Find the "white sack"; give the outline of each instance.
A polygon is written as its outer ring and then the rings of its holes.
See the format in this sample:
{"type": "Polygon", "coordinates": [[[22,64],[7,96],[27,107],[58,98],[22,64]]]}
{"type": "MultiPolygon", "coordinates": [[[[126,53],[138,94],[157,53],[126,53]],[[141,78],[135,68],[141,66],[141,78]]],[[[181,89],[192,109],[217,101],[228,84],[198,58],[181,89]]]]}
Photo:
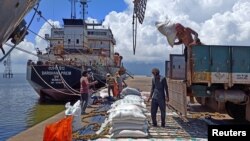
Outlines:
{"type": "Polygon", "coordinates": [[[112,138],[123,137],[128,137],[132,138],[135,137],[133,138],[138,137],[147,137],[148,135],[147,131],[135,130],[122,130],[120,131],[116,131],[112,134],[111,135],[112,138]]]}
{"type": "Polygon", "coordinates": [[[173,47],[176,37],[176,35],[175,24],[170,22],[171,21],[167,20],[164,22],[156,22],[155,24],[160,33],[164,35],[165,37],[166,35],[167,40],[169,44],[169,45],[173,47]]]}
{"type": "MultiPolygon", "coordinates": [[[[103,98],[109,97],[108,93],[108,89],[106,87],[104,90],[103,88],[100,92],[100,97],[103,98]]],[[[110,90],[110,94],[112,97],[113,93],[112,90],[110,90]]]]}
{"type": "Polygon", "coordinates": [[[121,95],[123,96],[130,95],[136,95],[141,96],[141,92],[140,94],[139,90],[135,89],[136,88],[127,87],[125,88],[121,91],[121,95]]]}
{"type": "Polygon", "coordinates": [[[110,113],[109,118],[110,121],[115,120],[123,120],[127,119],[134,120],[145,120],[146,118],[146,117],[142,112],[135,110],[118,110],[120,111],[115,111],[110,113]]]}
{"type": "Polygon", "coordinates": [[[73,131],[80,130],[78,129],[82,128],[81,115],[81,111],[80,100],[78,100],[72,107],[69,102],[65,104],[66,109],[65,111],[65,115],[67,116],[72,115],[73,117],[72,125],[73,131]]]}
{"type": "Polygon", "coordinates": [[[125,99],[122,99],[118,100],[111,105],[112,108],[114,108],[118,106],[119,105],[136,105],[143,108],[146,108],[146,104],[143,102],[135,100],[125,99]]]}

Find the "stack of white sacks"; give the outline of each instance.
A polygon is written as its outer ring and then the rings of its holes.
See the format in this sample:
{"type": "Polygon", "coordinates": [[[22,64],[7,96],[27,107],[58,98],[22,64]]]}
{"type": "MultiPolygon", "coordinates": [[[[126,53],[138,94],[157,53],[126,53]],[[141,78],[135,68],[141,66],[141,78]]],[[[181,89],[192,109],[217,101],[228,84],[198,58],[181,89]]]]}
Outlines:
{"type": "Polygon", "coordinates": [[[145,113],[147,112],[145,103],[141,96],[141,94],[138,90],[133,88],[127,87],[121,92],[123,99],[118,100],[111,105],[111,109],[108,111],[109,115],[108,117],[108,121],[111,126],[110,131],[111,138],[128,137],[147,137],[148,135],[148,124],[147,119],[145,113]]]}
{"type": "Polygon", "coordinates": [[[73,131],[76,131],[82,128],[81,117],[81,109],[80,100],[79,100],[72,106],[71,107],[70,102],[67,102],[65,105],[66,110],[65,111],[65,116],[69,116],[71,115],[73,116],[72,127],[73,131]]]}

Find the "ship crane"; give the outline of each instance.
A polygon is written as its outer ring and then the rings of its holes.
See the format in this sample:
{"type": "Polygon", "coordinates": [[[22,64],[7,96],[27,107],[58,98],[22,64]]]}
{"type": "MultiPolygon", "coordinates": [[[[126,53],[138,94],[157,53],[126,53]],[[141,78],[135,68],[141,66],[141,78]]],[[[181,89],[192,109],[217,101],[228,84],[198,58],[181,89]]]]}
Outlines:
{"type": "MultiPolygon", "coordinates": [[[[14,49],[19,43],[23,41],[24,37],[29,33],[27,31],[31,24],[36,14],[36,11],[33,15],[31,19],[29,24],[26,27],[26,23],[24,19],[23,21],[24,16],[37,4],[37,9],[39,5],[39,4],[37,0],[33,0],[35,1],[27,1],[26,3],[27,5],[25,6],[22,4],[26,2],[19,3],[19,1],[16,6],[16,10],[12,10],[16,12],[9,11],[11,12],[9,17],[11,17],[13,16],[12,20],[1,22],[1,29],[6,29],[4,28],[8,26],[10,27],[6,28],[7,29],[9,29],[13,28],[10,32],[2,30],[0,30],[3,35],[0,35],[0,47],[4,55],[0,58],[0,62],[2,62],[14,49]],[[13,44],[14,44],[11,49],[9,49],[6,53],[2,47],[3,43],[6,43],[7,39],[8,40],[10,39],[13,44]],[[7,36],[2,36],[4,35],[9,35],[7,36]],[[17,13],[17,10],[18,9],[19,10],[17,13]],[[21,4],[23,5],[21,6],[20,4],[21,4]]],[[[4,5],[4,4],[0,6],[1,11],[0,12],[6,11],[6,7],[3,7],[7,4],[4,5]]],[[[8,3],[4,1],[3,3],[8,3]]],[[[9,3],[8,5],[10,5],[9,3]]]]}
{"type": "Polygon", "coordinates": [[[138,19],[140,24],[144,23],[143,22],[146,9],[146,6],[147,0],[134,0],[134,4],[133,19],[132,25],[133,27],[133,53],[135,54],[136,47],[137,31],[137,19],[138,19]]]}

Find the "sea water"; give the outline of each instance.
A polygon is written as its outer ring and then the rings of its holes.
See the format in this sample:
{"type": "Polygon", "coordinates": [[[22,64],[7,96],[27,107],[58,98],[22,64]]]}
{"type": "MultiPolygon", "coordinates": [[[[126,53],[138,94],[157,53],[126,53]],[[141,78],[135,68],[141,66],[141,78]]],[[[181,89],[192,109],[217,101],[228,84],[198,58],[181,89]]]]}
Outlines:
{"type": "Polygon", "coordinates": [[[64,110],[64,104],[41,104],[39,101],[39,97],[37,94],[27,81],[25,74],[14,74],[13,78],[3,78],[1,73],[0,76],[0,140],[6,140],[11,137],[40,122],[64,110]]]}

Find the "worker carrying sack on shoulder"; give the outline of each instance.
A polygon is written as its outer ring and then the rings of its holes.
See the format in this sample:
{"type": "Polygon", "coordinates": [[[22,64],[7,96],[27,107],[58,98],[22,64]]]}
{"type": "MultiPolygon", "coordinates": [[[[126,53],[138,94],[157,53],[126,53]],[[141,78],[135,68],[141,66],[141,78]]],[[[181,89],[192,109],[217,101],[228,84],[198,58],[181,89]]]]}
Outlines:
{"type": "Polygon", "coordinates": [[[173,23],[167,18],[165,22],[156,22],[155,24],[160,33],[161,33],[165,36],[166,36],[168,42],[171,47],[175,46],[174,45],[175,39],[176,39],[176,35],[175,24],[173,23]]]}

